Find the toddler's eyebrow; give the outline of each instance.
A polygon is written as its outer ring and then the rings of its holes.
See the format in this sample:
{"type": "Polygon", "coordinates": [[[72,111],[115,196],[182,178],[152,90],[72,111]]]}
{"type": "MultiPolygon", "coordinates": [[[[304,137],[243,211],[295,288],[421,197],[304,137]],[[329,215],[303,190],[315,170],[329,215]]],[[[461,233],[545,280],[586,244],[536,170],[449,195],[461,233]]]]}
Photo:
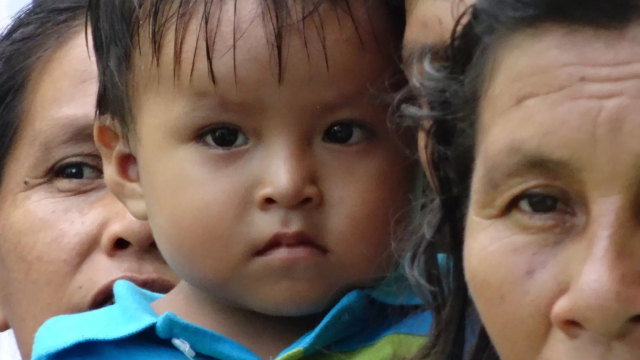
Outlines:
{"type": "Polygon", "coordinates": [[[361,104],[365,102],[365,100],[375,100],[376,98],[372,92],[353,92],[349,94],[340,94],[322,99],[318,99],[315,103],[316,106],[323,111],[329,112],[339,110],[343,108],[356,105],[361,104]]]}

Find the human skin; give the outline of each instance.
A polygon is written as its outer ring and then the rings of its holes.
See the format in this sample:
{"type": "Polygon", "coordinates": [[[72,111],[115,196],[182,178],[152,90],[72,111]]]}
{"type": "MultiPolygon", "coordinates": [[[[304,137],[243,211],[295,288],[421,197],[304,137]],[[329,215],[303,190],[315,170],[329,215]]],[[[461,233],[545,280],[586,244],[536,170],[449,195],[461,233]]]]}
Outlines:
{"type": "Polygon", "coordinates": [[[13,329],[23,358],[30,358],[34,333],[44,321],[55,315],[85,311],[102,304],[94,303],[108,300],[109,292],[102,292],[101,299],[97,299],[98,292],[108,288],[114,279],[126,277],[146,287],[160,291],[168,291],[178,280],[160,256],[147,223],[136,220],[108,190],[102,177],[101,160],[92,136],[97,88],[97,73],[94,62],[90,59],[83,29],[79,29],[68,41],[41,59],[33,73],[25,95],[24,110],[16,143],[5,167],[0,193],[0,330],[13,329]]]}
{"type": "Polygon", "coordinates": [[[420,50],[442,47],[448,44],[457,19],[469,5],[473,4],[474,0],[405,0],[407,19],[403,48],[403,56],[406,62],[412,60],[412,56],[420,52],[420,50]]]}
{"type": "MultiPolygon", "coordinates": [[[[209,80],[206,57],[202,51],[195,56],[194,68],[183,66],[174,74],[172,39],[167,39],[158,67],[149,68],[148,50],[143,47],[135,69],[134,123],[136,135],[125,138],[109,124],[97,126],[96,135],[103,154],[107,183],[138,219],[149,219],[159,247],[172,268],[185,280],[173,291],[153,305],[158,313],[170,310],[186,320],[231,337],[266,359],[277,354],[316,324],[317,316],[327,310],[337,299],[353,288],[372,285],[396,267],[390,241],[408,208],[416,164],[408,158],[398,133],[388,126],[389,106],[379,100],[390,76],[399,71],[390,45],[399,42],[382,6],[364,8],[366,1],[352,1],[353,19],[344,9],[334,10],[331,5],[322,6],[324,47],[316,25],[287,31],[286,64],[282,82],[278,82],[269,35],[265,35],[263,23],[254,19],[258,2],[246,1],[238,10],[235,22],[232,7],[222,9],[221,24],[217,24],[213,64],[216,75],[215,85],[209,80]],[[280,234],[296,234],[323,251],[309,251],[310,246],[295,246],[261,254],[261,250],[280,234]],[[214,142],[219,130],[233,136],[233,146],[222,148],[214,142]],[[342,143],[328,135],[334,130],[347,136],[342,143]],[[233,47],[234,31],[244,34],[233,47]],[[270,333],[257,339],[255,333],[270,333]]],[[[206,49],[194,26],[187,30],[182,64],[192,64],[195,49],[206,49]]]]}
{"type": "Polygon", "coordinates": [[[492,71],[481,98],[476,153],[464,247],[465,273],[472,297],[490,337],[503,360],[628,360],[640,358],[640,220],[638,208],[640,201],[640,117],[640,27],[637,23],[622,30],[599,30],[549,25],[511,35],[493,52],[492,71]]]}

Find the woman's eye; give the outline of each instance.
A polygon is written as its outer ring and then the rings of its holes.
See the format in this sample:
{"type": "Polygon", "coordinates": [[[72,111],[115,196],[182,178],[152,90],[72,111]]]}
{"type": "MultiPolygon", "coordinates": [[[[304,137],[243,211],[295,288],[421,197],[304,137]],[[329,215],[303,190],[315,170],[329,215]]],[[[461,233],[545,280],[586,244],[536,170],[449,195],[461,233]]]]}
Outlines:
{"type": "Polygon", "coordinates": [[[368,140],[371,136],[371,132],[372,131],[361,125],[352,123],[338,123],[332,125],[323,133],[323,142],[345,145],[356,144],[368,140]]]}
{"type": "Polygon", "coordinates": [[[62,164],[54,170],[54,177],[63,179],[72,180],[88,180],[101,179],[103,176],[102,170],[91,165],[84,163],[69,163],[65,164],[62,164]]]}
{"type": "Polygon", "coordinates": [[[216,148],[227,150],[247,145],[249,141],[248,137],[237,128],[230,126],[221,126],[208,131],[203,138],[204,142],[209,146],[216,148]]]}
{"type": "Polygon", "coordinates": [[[540,214],[546,214],[555,212],[561,209],[561,202],[557,197],[548,195],[538,194],[528,194],[521,197],[517,203],[517,208],[522,211],[527,213],[540,214]]]}

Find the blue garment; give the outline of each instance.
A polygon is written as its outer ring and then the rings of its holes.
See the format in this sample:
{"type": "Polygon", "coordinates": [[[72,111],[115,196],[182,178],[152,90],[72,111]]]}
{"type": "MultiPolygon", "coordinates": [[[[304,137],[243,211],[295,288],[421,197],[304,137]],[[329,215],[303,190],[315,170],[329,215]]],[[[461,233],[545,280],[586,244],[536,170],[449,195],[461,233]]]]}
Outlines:
{"type": "MultiPolygon", "coordinates": [[[[259,360],[258,356],[245,347],[226,337],[182,320],[173,313],[157,315],[150,305],[162,296],[139,288],[127,281],[117,281],[114,287],[115,304],[106,308],[79,314],[58,316],[47,321],[36,334],[33,355],[33,360],[76,359],[120,359],[135,360],[139,359],[168,360],[186,359],[259,360]]],[[[393,317],[402,309],[415,304],[415,298],[398,298],[388,301],[388,294],[382,297],[365,290],[354,290],[348,294],[330,311],[316,328],[303,336],[274,359],[292,360],[310,357],[317,359],[333,359],[332,355],[339,354],[341,359],[381,359],[392,358],[382,354],[409,355],[425,342],[432,320],[430,312],[420,311],[408,316],[393,317]],[[369,348],[369,354],[361,351],[369,348]]]]}

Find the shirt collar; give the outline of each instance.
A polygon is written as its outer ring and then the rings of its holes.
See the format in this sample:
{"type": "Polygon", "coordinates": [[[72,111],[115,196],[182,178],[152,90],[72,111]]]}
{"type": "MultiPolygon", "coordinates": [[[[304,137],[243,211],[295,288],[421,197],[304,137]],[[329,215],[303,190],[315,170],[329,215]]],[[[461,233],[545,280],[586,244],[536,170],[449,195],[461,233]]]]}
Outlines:
{"type": "MultiPolygon", "coordinates": [[[[115,283],[114,290],[115,304],[106,308],[79,314],[60,316],[49,320],[38,333],[33,355],[54,353],[86,341],[109,341],[133,336],[155,325],[157,335],[165,339],[179,338],[189,343],[196,352],[221,358],[233,352],[233,359],[258,359],[248,349],[228,338],[184,321],[171,312],[158,316],[150,305],[162,296],[139,288],[131,282],[120,280],[115,283]],[[99,327],[91,325],[97,323],[103,324],[99,327]]],[[[392,280],[386,280],[379,286],[369,289],[356,289],[344,296],[327,314],[316,328],[303,336],[279,355],[301,350],[306,355],[359,333],[366,327],[372,328],[372,319],[386,319],[391,306],[416,305],[416,298],[407,291],[400,291],[396,284],[395,291],[391,291],[392,280]]]]}

